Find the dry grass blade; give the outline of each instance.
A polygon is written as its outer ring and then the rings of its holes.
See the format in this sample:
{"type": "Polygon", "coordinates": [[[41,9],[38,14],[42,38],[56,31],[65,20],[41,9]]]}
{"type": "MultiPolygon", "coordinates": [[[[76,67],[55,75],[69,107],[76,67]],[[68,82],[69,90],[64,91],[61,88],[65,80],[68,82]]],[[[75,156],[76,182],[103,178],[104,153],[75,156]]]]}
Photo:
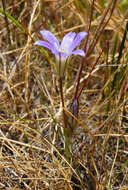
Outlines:
{"type": "MultiPolygon", "coordinates": [[[[38,0],[1,0],[0,6],[0,101],[0,189],[27,190],[91,190],[128,190],[128,153],[127,149],[128,143],[128,66],[128,46],[127,25],[128,5],[127,1],[107,0],[38,0]],[[82,61],[82,57],[73,55],[69,58],[67,66],[67,71],[61,79],[61,87],[63,91],[63,101],[64,105],[62,107],[61,96],[59,86],[59,79],[54,69],[56,63],[55,57],[49,50],[42,47],[38,47],[34,45],[35,40],[41,39],[40,30],[48,30],[55,34],[59,42],[67,32],[75,32],[86,31],[90,27],[87,43],[86,61],[81,70],[81,74],[78,86],[78,94],[79,98],[78,107],[78,115],[71,111],[71,105],[77,81],[78,72],[82,61]],[[65,114],[65,122],[70,130],[65,131],[64,124],[63,110],[65,114]]],[[[83,49],[84,45],[82,40],[79,49],[83,49]]]]}

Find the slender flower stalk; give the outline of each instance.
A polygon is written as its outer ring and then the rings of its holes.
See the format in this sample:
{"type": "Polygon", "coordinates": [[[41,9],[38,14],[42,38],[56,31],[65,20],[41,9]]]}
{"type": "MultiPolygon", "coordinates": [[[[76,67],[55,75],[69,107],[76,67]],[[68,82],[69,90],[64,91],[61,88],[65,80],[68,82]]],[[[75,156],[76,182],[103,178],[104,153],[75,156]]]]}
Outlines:
{"type": "MultiPolygon", "coordinates": [[[[87,34],[86,32],[79,32],[76,36],[76,33],[74,32],[70,32],[66,34],[63,38],[61,43],[58,41],[54,34],[47,30],[41,30],[40,32],[43,37],[43,38],[47,41],[41,40],[36,41],[34,45],[39,45],[47,48],[55,55],[56,59],[56,71],[59,76],[60,89],[60,93],[61,97],[62,107],[64,108],[64,99],[63,92],[62,79],[65,74],[67,62],[68,57],[72,55],[72,54],[79,55],[84,57],[85,56],[85,52],[81,49],[79,49],[75,50],[75,49],[84,37],[88,35],[87,34]]],[[[66,115],[64,110],[63,108],[63,117],[65,126],[66,128],[66,115]]]]}
{"type": "Polygon", "coordinates": [[[74,32],[70,32],[66,34],[63,38],[61,43],[58,41],[54,34],[47,30],[41,30],[40,32],[43,37],[46,41],[42,40],[39,40],[34,43],[34,45],[39,45],[47,48],[48,49],[55,55],[56,59],[56,71],[59,76],[63,77],[65,74],[67,61],[68,57],[72,55],[72,54],[79,55],[84,57],[85,56],[85,52],[81,49],[75,49],[81,41],[87,34],[86,32],[79,32],[76,36],[76,33],[74,32]],[[61,64],[60,66],[59,55],[61,58],[61,64]]]}
{"type": "MultiPolygon", "coordinates": [[[[66,117],[65,111],[64,108],[65,106],[63,92],[63,85],[61,75],[59,78],[60,92],[61,99],[63,110],[63,116],[65,128],[67,128],[66,117]]],[[[61,65],[61,56],[59,53],[59,65],[61,65]]],[[[59,69],[60,71],[60,68],[59,69]]]]}
{"type": "MultiPolygon", "coordinates": [[[[79,68],[77,82],[75,91],[73,99],[72,108],[71,108],[73,113],[76,117],[78,116],[79,106],[79,98],[78,93],[81,76],[81,72],[82,74],[83,67],[86,61],[87,60],[83,58],[82,62],[79,68]]],[[[95,0],[92,1],[91,12],[90,19],[88,29],[88,35],[86,39],[85,38],[84,48],[84,52],[86,52],[87,48],[87,43],[88,45],[89,36],[91,27],[92,17],[93,19],[94,4],[95,0]]]]}
{"type": "MultiPolygon", "coordinates": [[[[58,41],[54,34],[47,30],[41,30],[40,32],[43,37],[46,41],[42,40],[40,40],[36,41],[34,45],[39,45],[44,47],[48,49],[54,54],[56,58],[56,62],[55,67],[56,65],[56,71],[59,77],[59,82],[60,94],[62,106],[63,115],[64,127],[64,133],[66,141],[67,142],[69,142],[69,133],[70,133],[68,129],[67,122],[67,117],[65,111],[65,107],[63,91],[63,84],[62,80],[65,75],[67,62],[68,57],[72,55],[72,54],[79,55],[84,57],[85,56],[85,52],[81,49],[79,49],[75,50],[75,49],[81,41],[87,34],[86,32],[79,32],[76,36],[76,33],[74,32],[70,32],[66,34],[63,38],[61,43],[58,41]]],[[[68,145],[66,145],[66,154],[67,160],[70,160],[70,153],[68,145]]],[[[71,143],[67,143],[69,144],[71,143]]]]}

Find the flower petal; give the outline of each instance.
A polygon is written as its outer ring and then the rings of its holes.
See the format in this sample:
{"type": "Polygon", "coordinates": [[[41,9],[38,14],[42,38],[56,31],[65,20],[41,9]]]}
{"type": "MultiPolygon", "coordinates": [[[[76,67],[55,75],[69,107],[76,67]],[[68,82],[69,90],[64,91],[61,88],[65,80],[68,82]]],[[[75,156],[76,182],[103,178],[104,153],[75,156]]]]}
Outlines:
{"type": "Polygon", "coordinates": [[[69,48],[73,41],[76,35],[76,33],[74,32],[70,32],[66,34],[63,39],[61,43],[61,48],[63,51],[68,53],[69,52],[69,48]]]}
{"type": "Polygon", "coordinates": [[[82,49],[78,49],[74,51],[73,50],[72,54],[79,55],[84,57],[85,55],[84,51],[82,49]]]}
{"type": "Polygon", "coordinates": [[[40,32],[44,39],[46,40],[53,45],[55,45],[53,46],[57,49],[59,49],[59,42],[55,36],[54,34],[47,30],[41,30],[40,32]]]}
{"type": "Polygon", "coordinates": [[[34,45],[39,45],[47,48],[52,51],[53,54],[57,54],[58,52],[56,48],[51,44],[47,42],[42,40],[39,40],[35,42],[34,45]]]}
{"type": "Polygon", "coordinates": [[[80,42],[87,34],[86,32],[79,32],[74,40],[70,46],[70,49],[71,51],[77,47],[80,42]]]}

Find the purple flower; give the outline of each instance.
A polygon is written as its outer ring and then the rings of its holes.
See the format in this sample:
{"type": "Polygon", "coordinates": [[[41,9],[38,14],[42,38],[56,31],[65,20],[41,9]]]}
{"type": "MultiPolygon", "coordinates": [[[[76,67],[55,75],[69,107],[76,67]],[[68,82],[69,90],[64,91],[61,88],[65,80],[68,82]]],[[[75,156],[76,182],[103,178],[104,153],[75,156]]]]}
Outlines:
{"type": "MultiPolygon", "coordinates": [[[[78,45],[81,41],[87,34],[86,32],[79,32],[76,36],[76,33],[74,32],[70,32],[66,34],[62,40],[61,45],[55,36],[54,34],[47,30],[41,30],[40,33],[41,33],[43,37],[46,41],[40,40],[39,40],[33,44],[35,45],[39,45],[48,48],[55,56],[57,61],[56,68],[59,73],[59,57],[61,58],[61,64],[62,62],[61,68],[62,72],[61,70],[60,73],[62,73],[64,72],[66,66],[66,62],[67,58],[73,54],[83,56],[85,56],[85,54],[83,50],[81,49],[74,50],[78,45]]],[[[62,75],[64,74],[60,74],[62,75]]]]}

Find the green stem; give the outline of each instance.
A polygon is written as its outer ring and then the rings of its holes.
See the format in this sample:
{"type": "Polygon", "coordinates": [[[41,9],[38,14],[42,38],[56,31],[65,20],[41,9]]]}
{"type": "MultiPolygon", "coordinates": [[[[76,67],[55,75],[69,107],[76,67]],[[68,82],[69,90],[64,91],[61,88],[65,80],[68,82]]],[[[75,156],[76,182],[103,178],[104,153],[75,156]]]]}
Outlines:
{"type": "Polygon", "coordinates": [[[63,92],[62,79],[60,76],[59,81],[60,89],[60,93],[62,105],[63,113],[63,117],[64,121],[65,129],[67,128],[66,116],[64,108],[65,108],[64,99],[63,92]]]}
{"type": "Polygon", "coordinates": [[[65,144],[66,157],[67,161],[70,161],[71,155],[70,149],[69,147],[70,143],[69,138],[69,132],[67,126],[67,117],[64,109],[65,107],[64,99],[63,90],[63,84],[61,74],[61,56],[59,53],[59,82],[60,94],[62,106],[63,116],[64,126],[64,130],[65,144]]]}

